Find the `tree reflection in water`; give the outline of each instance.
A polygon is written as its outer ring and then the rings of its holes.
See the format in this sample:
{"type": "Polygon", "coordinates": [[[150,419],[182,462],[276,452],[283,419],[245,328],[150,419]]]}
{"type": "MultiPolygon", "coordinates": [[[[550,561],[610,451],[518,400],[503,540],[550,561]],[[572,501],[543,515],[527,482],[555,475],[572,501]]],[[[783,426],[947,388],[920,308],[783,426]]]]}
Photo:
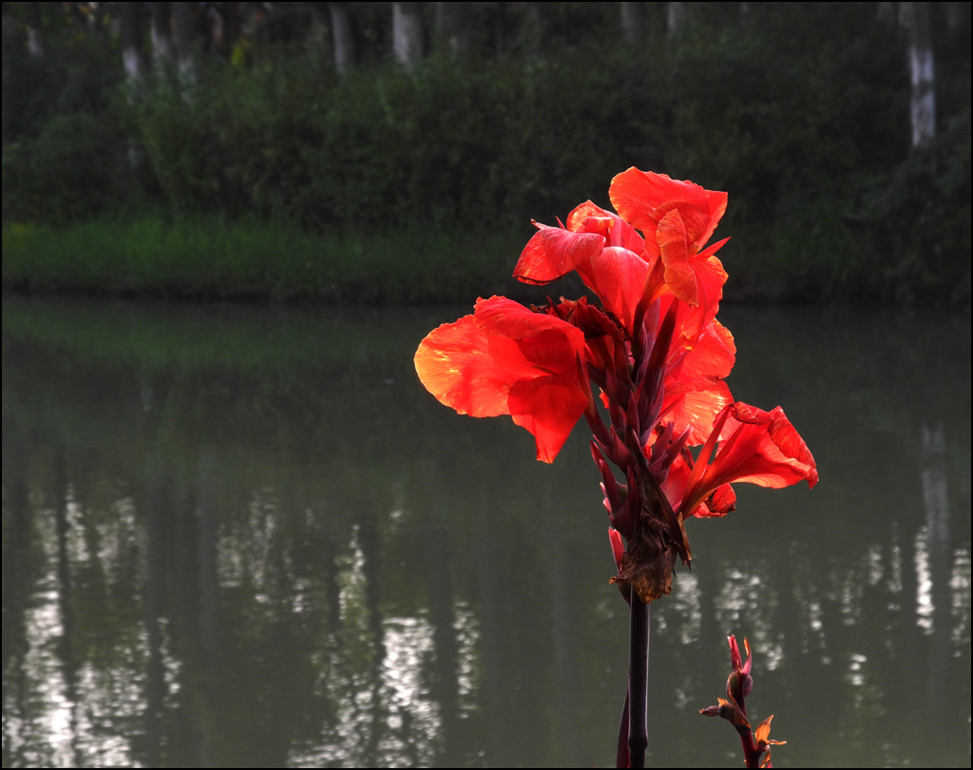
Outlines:
{"type": "MultiPolygon", "coordinates": [[[[567,444],[563,465],[533,463],[533,446],[511,426],[447,415],[413,378],[410,355],[433,318],[453,317],[452,311],[288,312],[230,309],[206,317],[216,342],[162,311],[122,305],[3,301],[3,765],[609,765],[624,665],[624,617],[616,613],[601,507],[583,442],[567,444]]],[[[693,521],[694,571],[678,573],[672,595],[658,604],[650,679],[650,753],[654,764],[725,764],[733,745],[715,724],[694,717],[725,677],[725,634],[748,635],[756,657],[755,717],[775,712],[774,733],[789,741],[774,757],[778,764],[963,764],[968,762],[970,703],[970,338],[968,317],[897,318],[872,312],[726,309],[741,346],[733,389],[752,403],[779,397],[816,450],[823,482],[808,496],[741,490],[738,509],[715,529],[693,521]]]]}

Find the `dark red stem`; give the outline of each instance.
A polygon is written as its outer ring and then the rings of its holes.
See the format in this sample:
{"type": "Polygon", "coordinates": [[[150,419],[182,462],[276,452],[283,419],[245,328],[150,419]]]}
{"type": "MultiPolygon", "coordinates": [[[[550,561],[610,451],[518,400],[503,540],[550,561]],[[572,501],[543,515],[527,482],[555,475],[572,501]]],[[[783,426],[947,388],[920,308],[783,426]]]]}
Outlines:
{"type": "MultiPolygon", "coordinates": [[[[764,752],[759,750],[754,739],[754,735],[751,728],[742,726],[735,727],[740,736],[746,764],[747,768],[760,768],[761,759],[764,752]]],[[[745,699],[741,689],[738,700],[738,704],[745,717],[746,716],[745,699]]],[[[772,767],[772,763],[768,762],[767,767],[772,767]]]]}
{"type": "MultiPolygon", "coordinates": [[[[750,729],[743,727],[738,727],[737,730],[740,736],[746,764],[747,768],[759,768],[762,756],[764,752],[759,750],[755,743],[753,734],[750,729]]],[[[772,764],[768,763],[766,767],[772,767],[772,764]]]]}
{"type": "Polygon", "coordinates": [[[627,688],[619,729],[616,758],[616,768],[626,768],[630,767],[629,760],[628,736],[629,734],[629,693],[627,688]]]}
{"type": "Polygon", "coordinates": [[[649,604],[643,603],[633,588],[631,593],[630,612],[630,655],[629,678],[629,727],[628,732],[629,766],[633,768],[643,768],[645,764],[645,754],[648,746],[647,731],[647,698],[650,618],[649,604]]]}

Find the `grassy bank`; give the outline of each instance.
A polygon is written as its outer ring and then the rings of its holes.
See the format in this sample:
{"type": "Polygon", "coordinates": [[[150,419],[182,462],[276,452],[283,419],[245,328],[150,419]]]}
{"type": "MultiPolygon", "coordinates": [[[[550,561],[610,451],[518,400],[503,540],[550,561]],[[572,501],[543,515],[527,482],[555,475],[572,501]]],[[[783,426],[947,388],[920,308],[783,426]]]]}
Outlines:
{"type": "MultiPolygon", "coordinates": [[[[59,227],[34,224],[4,224],[2,232],[2,284],[4,291],[31,294],[96,295],[185,299],[391,303],[472,302],[476,297],[503,294],[527,302],[542,302],[546,296],[578,296],[584,289],[575,278],[567,278],[550,287],[525,286],[512,279],[512,268],[533,230],[528,225],[518,231],[499,228],[494,232],[423,228],[349,233],[311,233],[297,226],[251,219],[234,222],[218,216],[155,213],[133,217],[102,216],[59,227]]],[[[943,264],[876,249],[839,217],[818,217],[809,222],[799,220],[760,228],[721,226],[716,236],[733,236],[720,254],[730,277],[724,291],[727,299],[757,302],[842,302],[859,300],[951,306],[968,304],[970,295],[969,259],[948,271],[959,279],[944,287],[943,264]]]]}
{"type": "Polygon", "coordinates": [[[232,223],[218,217],[171,217],[154,215],[131,219],[97,218],[59,228],[30,224],[7,224],[2,229],[2,288],[27,293],[138,295],[173,298],[302,300],[315,298],[333,301],[374,302],[421,302],[467,300],[478,295],[509,290],[511,268],[529,234],[440,232],[423,229],[386,233],[314,235],[296,227],[253,220],[232,223]]]}

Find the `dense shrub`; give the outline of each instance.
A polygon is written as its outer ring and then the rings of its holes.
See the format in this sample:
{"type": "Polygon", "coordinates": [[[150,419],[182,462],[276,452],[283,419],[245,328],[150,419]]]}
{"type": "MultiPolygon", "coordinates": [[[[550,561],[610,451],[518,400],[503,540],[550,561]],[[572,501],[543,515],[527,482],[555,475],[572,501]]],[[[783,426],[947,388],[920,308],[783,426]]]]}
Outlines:
{"type": "Polygon", "coordinates": [[[56,115],[44,123],[39,135],[3,145],[2,158],[2,201],[4,221],[32,220],[53,224],[66,223],[122,205],[135,182],[128,155],[121,151],[130,145],[116,125],[91,112],[70,112],[56,115]]]}
{"type": "MultiPolygon", "coordinates": [[[[81,99],[60,110],[18,95],[27,116],[9,136],[4,109],[4,218],[72,219],[132,200],[138,162],[147,176],[146,189],[180,212],[284,220],[318,231],[370,232],[422,227],[471,231],[524,228],[531,217],[550,223],[588,197],[605,206],[611,175],[636,164],[732,193],[725,229],[737,236],[727,248],[741,296],[815,298],[869,294],[897,298],[948,291],[953,298],[969,299],[969,48],[963,43],[940,44],[941,132],[931,160],[909,156],[908,81],[904,42],[898,29],[877,24],[871,4],[803,4],[801,10],[770,4],[741,15],[738,5],[688,9],[692,21],[675,40],[664,35],[658,18],[644,45],[633,51],[586,5],[581,26],[572,4],[559,4],[542,45],[521,38],[504,60],[475,53],[462,62],[434,53],[409,74],[387,62],[371,60],[341,79],[325,50],[304,45],[264,45],[243,67],[216,60],[201,64],[191,82],[147,76],[137,89],[116,90],[114,101],[81,99]]],[[[7,45],[3,93],[7,104],[7,45]]]]}

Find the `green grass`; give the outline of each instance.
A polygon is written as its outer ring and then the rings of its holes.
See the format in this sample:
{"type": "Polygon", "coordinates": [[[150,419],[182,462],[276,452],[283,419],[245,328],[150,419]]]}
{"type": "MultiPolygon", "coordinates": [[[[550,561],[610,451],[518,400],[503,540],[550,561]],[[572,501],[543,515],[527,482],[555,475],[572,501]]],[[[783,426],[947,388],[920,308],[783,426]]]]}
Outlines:
{"type": "MultiPolygon", "coordinates": [[[[511,278],[513,267],[532,230],[433,228],[313,234],[295,225],[249,219],[237,222],[218,216],[190,216],[152,212],[138,216],[102,216],[62,227],[25,223],[6,223],[2,230],[2,289],[19,293],[121,296],[162,299],[237,299],[287,301],[315,300],[330,303],[472,303],[478,297],[502,294],[524,302],[543,302],[546,295],[578,297],[585,289],[575,275],[547,287],[526,286],[511,278]]],[[[762,302],[843,302],[859,300],[910,302],[929,296],[935,304],[969,304],[969,262],[946,255],[918,261],[879,253],[834,212],[818,212],[818,217],[805,214],[764,227],[722,226],[716,237],[734,236],[719,255],[730,276],[724,291],[727,299],[762,302]],[[958,275],[951,287],[942,288],[946,275],[958,275]]]]}
{"type": "Polygon", "coordinates": [[[61,228],[32,224],[5,223],[2,232],[2,287],[27,292],[226,299],[253,298],[284,300],[311,298],[358,302],[416,302],[470,300],[489,291],[501,291],[509,286],[508,277],[529,234],[448,232],[419,229],[404,232],[313,235],[295,226],[256,221],[230,222],[218,217],[173,217],[150,215],[132,219],[102,217],[61,228]]]}

